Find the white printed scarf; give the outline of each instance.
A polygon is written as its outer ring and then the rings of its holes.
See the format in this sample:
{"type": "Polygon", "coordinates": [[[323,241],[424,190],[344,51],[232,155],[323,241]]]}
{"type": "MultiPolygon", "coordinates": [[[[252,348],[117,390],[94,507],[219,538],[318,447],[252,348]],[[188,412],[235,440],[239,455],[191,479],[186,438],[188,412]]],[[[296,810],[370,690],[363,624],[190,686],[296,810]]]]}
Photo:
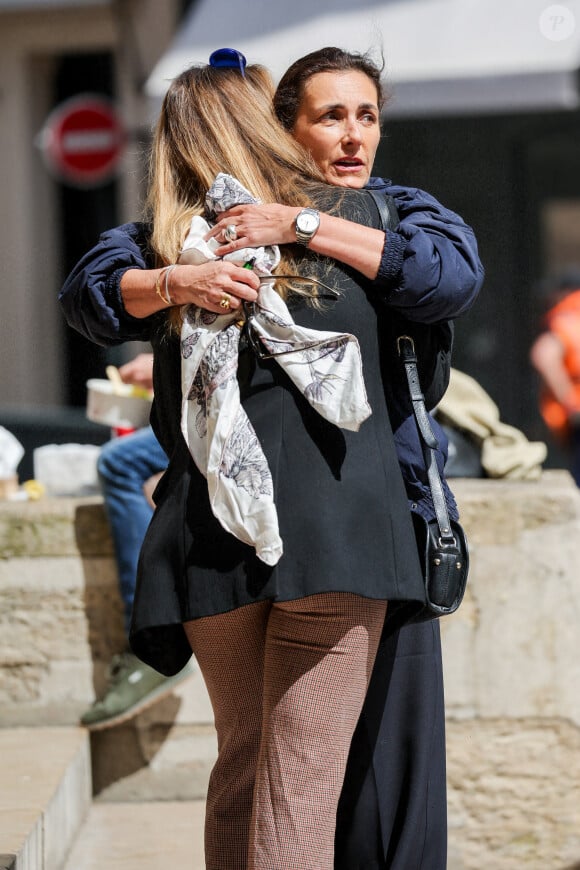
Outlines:
{"type": "MultiPolygon", "coordinates": [[[[269,565],[275,565],[282,556],[283,548],[273,496],[272,476],[257,436],[240,402],[237,372],[240,331],[239,312],[218,315],[190,304],[186,310],[181,334],[182,432],[197,467],[207,480],[212,511],[223,527],[240,540],[254,547],[259,558],[269,565]]],[[[269,352],[290,351],[274,358],[318,413],[339,427],[356,431],[371,412],[366,395],[358,340],[353,335],[308,329],[295,324],[284,301],[275,290],[274,281],[261,284],[252,322],[257,338],[269,352]]],[[[235,178],[219,173],[205,199],[211,217],[237,204],[258,202],[235,178]]],[[[187,262],[204,262],[215,257],[216,242],[203,240],[210,227],[202,217],[194,217],[183,250],[187,262]]],[[[252,259],[254,270],[261,276],[268,276],[280,260],[279,248],[272,246],[239,250],[225,258],[245,263],[252,259]]]]}

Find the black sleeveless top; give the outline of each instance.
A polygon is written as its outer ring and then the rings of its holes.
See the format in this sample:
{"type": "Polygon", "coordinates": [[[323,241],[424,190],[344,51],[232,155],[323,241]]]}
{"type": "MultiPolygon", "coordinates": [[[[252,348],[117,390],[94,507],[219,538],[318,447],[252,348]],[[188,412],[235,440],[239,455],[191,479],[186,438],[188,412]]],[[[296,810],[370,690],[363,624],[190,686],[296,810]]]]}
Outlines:
{"type": "MultiPolygon", "coordinates": [[[[385,310],[373,296],[371,284],[349,269],[304,250],[299,268],[302,275],[314,275],[340,292],[336,300],[324,299],[320,310],[300,298],[288,304],[296,323],[316,329],[353,333],[359,340],[367,395],[373,412],[356,433],[340,429],[316,413],[274,360],[259,361],[248,347],[241,349],[238,376],[242,403],[264,450],[274,482],[274,495],[284,553],[277,565],[269,568],[256,557],[254,550],[225,531],[210,510],[206,480],[194,465],[179,429],[181,407],[179,338],[169,337],[163,325],[153,337],[155,365],[155,409],[152,425],[171,462],[155,494],[157,507],[141,551],[131,633],[131,647],[140,658],[167,676],[181,670],[191,654],[182,626],[183,621],[225,612],[259,600],[290,600],[317,593],[343,591],[377,599],[424,602],[424,591],[407,499],[395,450],[383,383],[384,372],[385,310]]],[[[327,192],[321,206],[328,212],[331,197],[335,213],[370,226],[381,226],[375,204],[363,191],[334,190],[327,192]]]]}

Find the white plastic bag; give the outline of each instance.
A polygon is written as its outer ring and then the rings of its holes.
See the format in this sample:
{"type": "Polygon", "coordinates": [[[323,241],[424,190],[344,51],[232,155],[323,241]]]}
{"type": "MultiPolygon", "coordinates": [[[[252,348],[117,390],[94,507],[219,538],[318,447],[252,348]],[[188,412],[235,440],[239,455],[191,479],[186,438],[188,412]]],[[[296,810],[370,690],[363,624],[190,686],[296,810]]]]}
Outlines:
{"type": "Polygon", "coordinates": [[[36,448],[33,453],[34,478],[44,486],[48,495],[59,496],[79,496],[96,494],[100,491],[97,473],[97,461],[101,448],[96,445],[90,445],[70,443],[61,445],[51,444],[36,448]]]}

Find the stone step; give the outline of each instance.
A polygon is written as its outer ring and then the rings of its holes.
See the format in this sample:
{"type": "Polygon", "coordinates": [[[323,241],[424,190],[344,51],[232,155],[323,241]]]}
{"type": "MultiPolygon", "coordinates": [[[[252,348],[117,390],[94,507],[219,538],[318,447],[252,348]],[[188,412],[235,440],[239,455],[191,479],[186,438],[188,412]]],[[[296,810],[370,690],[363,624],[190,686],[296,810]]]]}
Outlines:
{"type": "Polygon", "coordinates": [[[10,870],[60,870],[91,804],[92,794],[90,752],[88,735],[83,729],[62,727],[36,728],[23,727],[0,729],[0,755],[2,771],[0,779],[0,868],[10,870]]]}
{"type": "Polygon", "coordinates": [[[209,775],[217,754],[217,742],[211,707],[204,681],[196,664],[190,677],[174,687],[172,692],[123,724],[90,734],[94,794],[102,800],[121,802],[156,800],[166,801],[179,800],[191,801],[205,797],[209,775]]]}
{"type": "MultiPolygon", "coordinates": [[[[175,870],[205,870],[203,849],[204,801],[130,803],[95,803],[92,807],[70,853],[63,870],[133,870],[157,870],[164,868],[175,870]]],[[[464,870],[464,864],[451,848],[448,859],[447,870],[464,870]]],[[[0,870],[4,869],[0,855],[0,870]]]]}
{"type": "Polygon", "coordinates": [[[158,870],[165,867],[174,870],[204,870],[203,831],[205,804],[201,801],[129,803],[94,803],[69,855],[63,870],[131,870],[158,870]]]}
{"type": "MultiPolygon", "coordinates": [[[[166,802],[154,801],[144,803],[95,803],[90,810],[71,851],[63,870],[133,870],[158,870],[163,867],[172,870],[205,870],[203,843],[205,801],[166,802]]],[[[465,866],[451,846],[446,870],[465,870],[465,866]]],[[[0,870],[4,869],[0,855],[0,870]]]]}

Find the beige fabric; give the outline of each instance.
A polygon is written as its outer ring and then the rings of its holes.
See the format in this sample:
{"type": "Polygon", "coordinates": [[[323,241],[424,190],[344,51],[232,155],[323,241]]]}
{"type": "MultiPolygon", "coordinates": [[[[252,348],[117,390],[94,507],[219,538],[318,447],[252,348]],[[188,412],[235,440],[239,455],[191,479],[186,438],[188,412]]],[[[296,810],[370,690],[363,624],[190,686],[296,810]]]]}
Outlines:
{"type": "Polygon", "coordinates": [[[498,407],[476,380],[452,367],[448,390],[436,409],[437,418],[442,423],[467,432],[481,447],[481,464],[487,476],[491,478],[503,478],[537,480],[541,474],[541,466],[547,455],[547,446],[542,442],[530,442],[520,430],[501,421],[498,407]]]}

